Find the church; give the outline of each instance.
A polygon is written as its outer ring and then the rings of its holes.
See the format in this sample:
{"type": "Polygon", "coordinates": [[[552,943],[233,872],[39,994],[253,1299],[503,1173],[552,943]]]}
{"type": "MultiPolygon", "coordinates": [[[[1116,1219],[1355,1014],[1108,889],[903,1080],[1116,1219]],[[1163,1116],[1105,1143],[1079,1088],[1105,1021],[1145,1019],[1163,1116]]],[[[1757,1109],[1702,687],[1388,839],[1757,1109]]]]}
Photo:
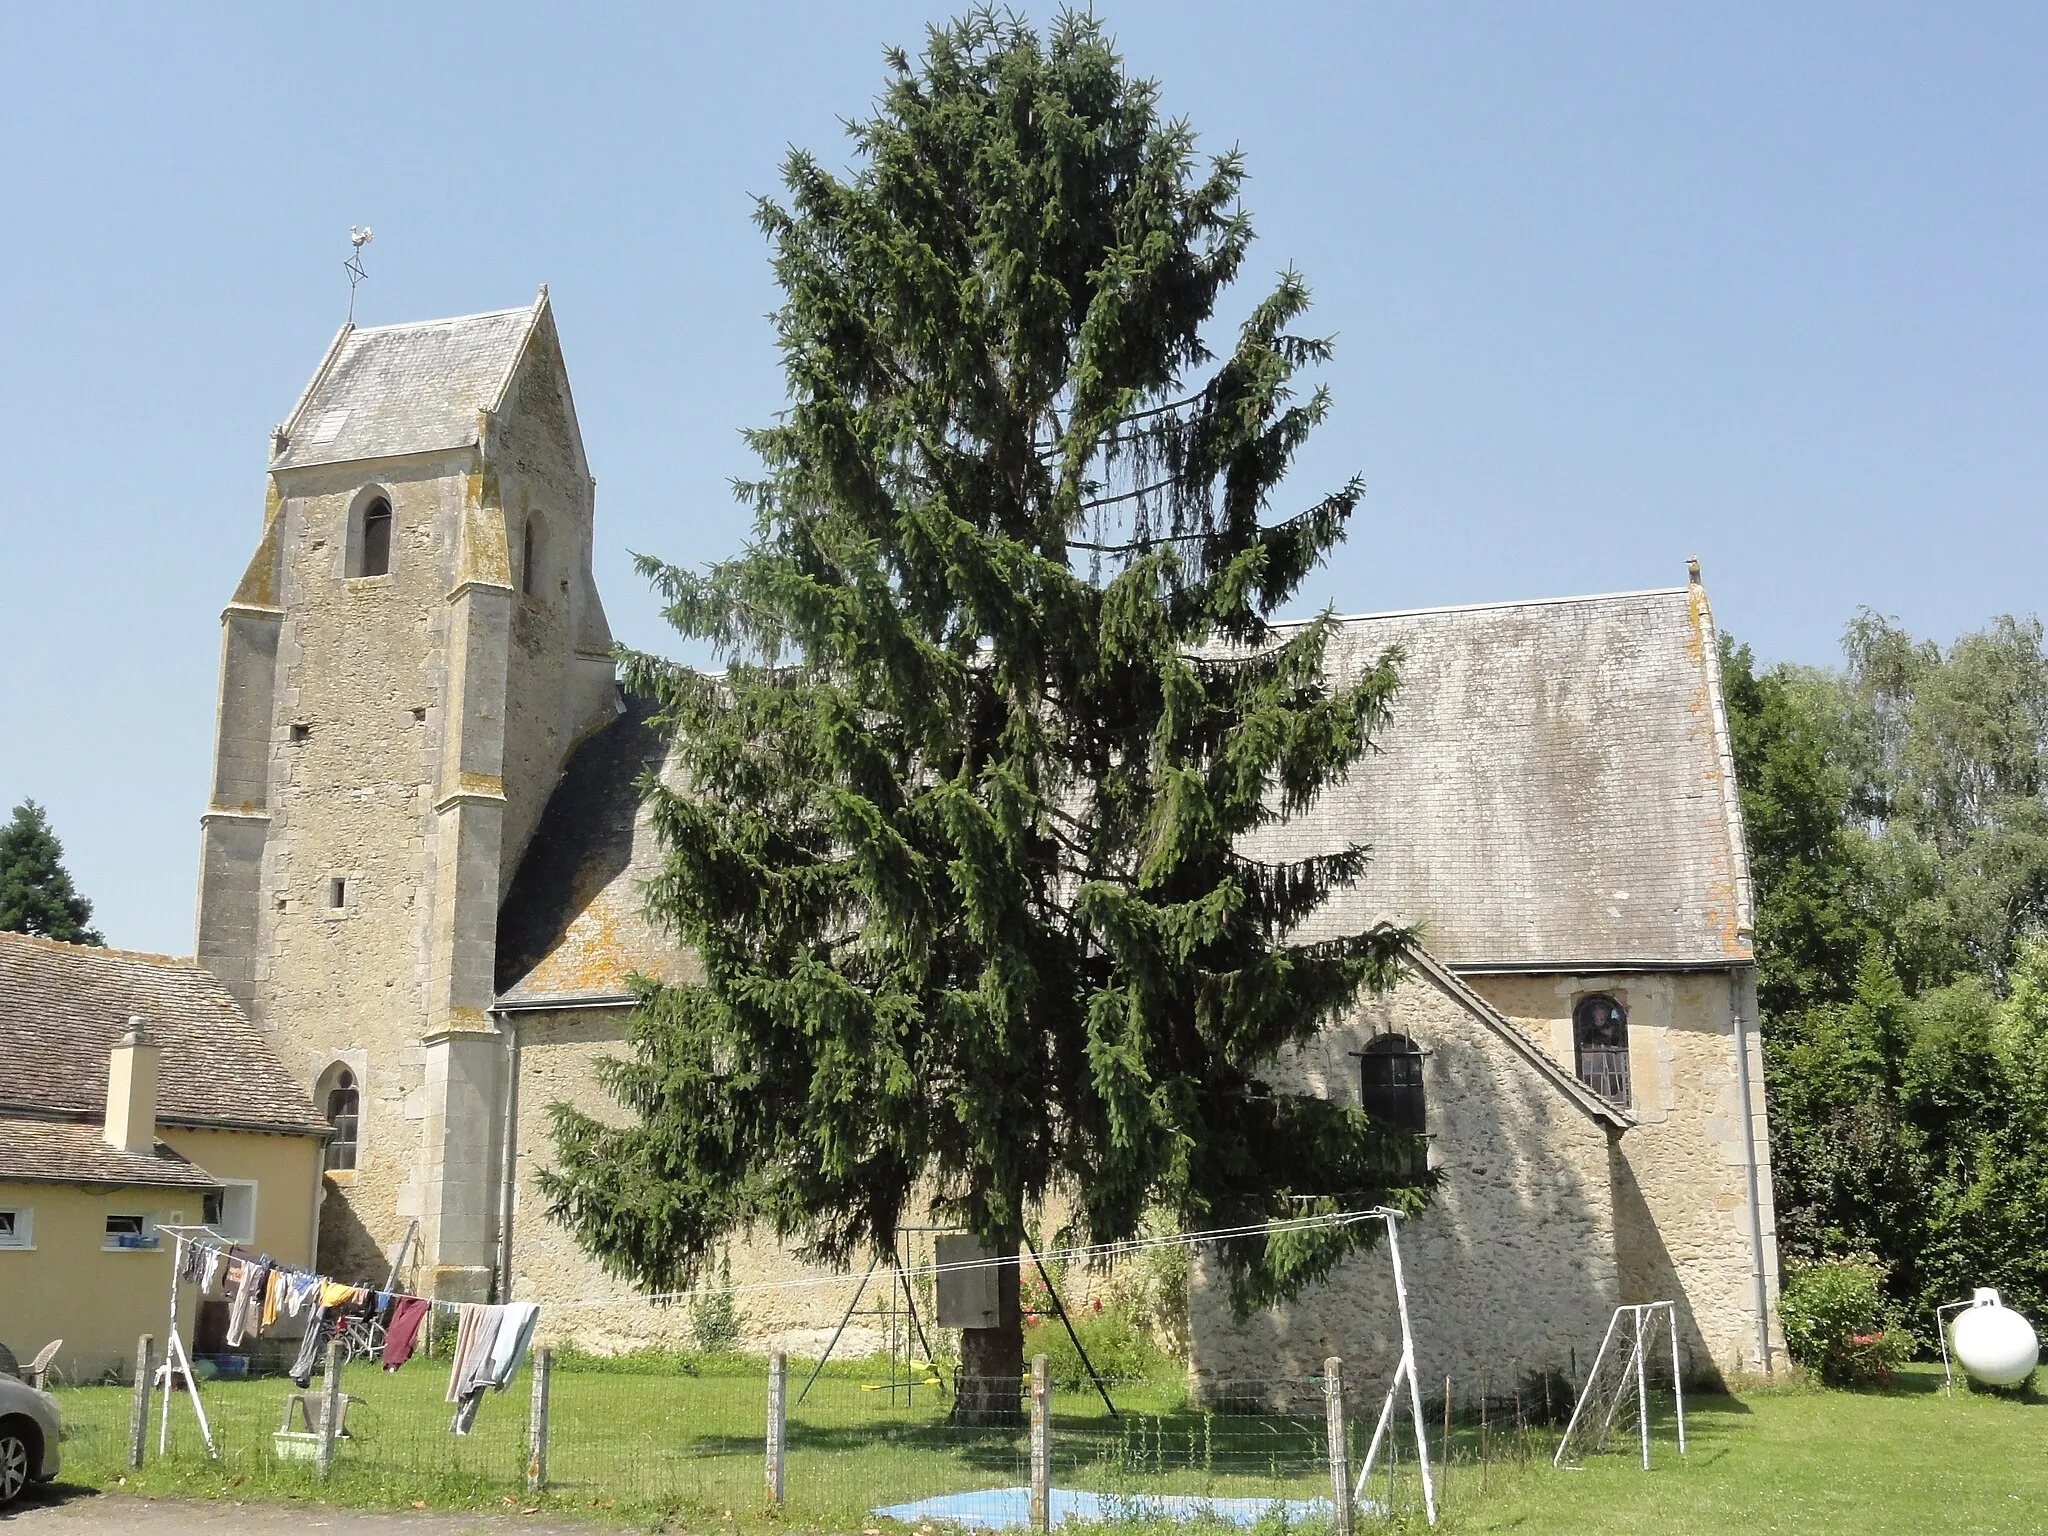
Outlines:
{"type": "MultiPolygon", "coordinates": [[[[686,1322],[605,1274],[546,1215],[533,1178],[550,1160],[547,1107],[560,1101],[611,1114],[594,1063],[623,1049],[634,973],[683,978],[693,964],[644,915],[639,890],[660,861],[632,785],[663,745],[618,687],[592,561],[595,492],[546,289],[530,306],[420,324],[342,328],[272,440],[255,553],[224,611],[214,770],[202,825],[196,958],[237,1002],[330,1122],[318,1230],[320,1265],[334,1275],[380,1275],[403,1248],[412,1288],[455,1299],[536,1299],[548,1333],[603,1349],[676,1338],[686,1322]]],[[[1555,1367],[1588,1358],[1618,1303],[1674,1299],[1688,1368],[1700,1374],[1766,1371],[1781,1353],[1762,1058],[1755,1027],[1750,887],[1710,609],[1695,565],[1682,585],[1619,594],[1365,615],[1347,620],[1330,664],[1341,674],[1400,644],[1408,659],[1383,748],[1309,816],[1264,834],[1277,857],[1356,840],[1374,848],[1368,877],[1315,919],[1334,933],[1388,917],[1418,929],[1402,981],[1273,1066],[1274,1081],[1348,1101],[1426,1133],[1442,1189],[1402,1239],[1422,1376],[1555,1367]]],[[[1291,1305],[1236,1321],[1197,1256],[1190,1280],[1195,1380],[1314,1374],[1327,1354],[1387,1366],[1399,1341],[1383,1256],[1363,1253],[1291,1305]]],[[[748,1298],[747,1340],[799,1348],[832,1326],[850,1287],[792,1285],[748,1298]]],[[[735,1248],[734,1281],[800,1274],[796,1261],[764,1242],[735,1248]]]]}

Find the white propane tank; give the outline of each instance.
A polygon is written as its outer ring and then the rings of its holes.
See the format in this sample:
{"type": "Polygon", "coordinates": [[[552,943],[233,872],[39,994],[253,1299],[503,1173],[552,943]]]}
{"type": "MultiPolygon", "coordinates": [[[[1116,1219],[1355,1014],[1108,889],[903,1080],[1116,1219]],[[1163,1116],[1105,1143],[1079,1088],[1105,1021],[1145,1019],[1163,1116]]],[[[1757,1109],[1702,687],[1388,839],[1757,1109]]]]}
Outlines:
{"type": "Polygon", "coordinates": [[[1980,1288],[1975,1291],[1972,1304],[1957,1314],[1951,1323],[1951,1341],[1956,1358],[1972,1378],[1989,1386],[2009,1386],[2024,1382],[2039,1362],[2039,1344],[2033,1328],[2021,1315],[2003,1305],[1996,1289],[1980,1288]]]}

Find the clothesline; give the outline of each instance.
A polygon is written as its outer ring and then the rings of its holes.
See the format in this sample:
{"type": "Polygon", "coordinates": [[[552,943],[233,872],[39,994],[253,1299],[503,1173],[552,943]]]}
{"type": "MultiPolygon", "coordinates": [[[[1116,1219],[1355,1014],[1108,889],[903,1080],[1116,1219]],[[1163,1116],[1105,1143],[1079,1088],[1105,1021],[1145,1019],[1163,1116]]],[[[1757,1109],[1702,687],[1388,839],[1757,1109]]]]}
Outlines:
{"type": "Polygon", "coordinates": [[[227,1342],[238,1346],[247,1332],[274,1327],[282,1313],[295,1319],[310,1301],[314,1305],[289,1374],[300,1387],[307,1387],[317,1363],[321,1340],[339,1333],[349,1315],[385,1319],[381,1356],[385,1371],[395,1371],[411,1358],[422,1324],[435,1308],[453,1310],[458,1322],[446,1400],[458,1406],[450,1429],[467,1435],[485,1390],[504,1391],[516,1371],[537,1322],[539,1307],[533,1302],[459,1303],[338,1282],[315,1272],[271,1262],[267,1255],[236,1253],[240,1246],[205,1225],[165,1224],[175,1241],[171,1286],[173,1334],[176,1329],[176,1299],[180,1282],[190,1280],[205,1296],[218,1270],[229,1307],[227,1342]]]}
{"type": "MultiPolygon", "coordinates": [[[[226,1258],[267,1263],[263,1255],[236,1251],[247,1247],[204,1225],[158,1223],[157,1230],[173,1234],[180,1244],[189,1244],[211,1253],[217,1253],[226,1258]],[[188,1235],[200,1232],[214,1241],[188,1235]]],[[[417,1301],[443,1312],[455,1311],[463,1304],[442,1298],[418,1297],[410,1293],[363,1285],[347,1285],[347,1289],[412,1301],[417,1301]]],[[[346,1285],[327,1276],[291,1265],[270,1263],[270,1267],[281,1272],[317,1280],[326,1285],[346,1285]]]]}

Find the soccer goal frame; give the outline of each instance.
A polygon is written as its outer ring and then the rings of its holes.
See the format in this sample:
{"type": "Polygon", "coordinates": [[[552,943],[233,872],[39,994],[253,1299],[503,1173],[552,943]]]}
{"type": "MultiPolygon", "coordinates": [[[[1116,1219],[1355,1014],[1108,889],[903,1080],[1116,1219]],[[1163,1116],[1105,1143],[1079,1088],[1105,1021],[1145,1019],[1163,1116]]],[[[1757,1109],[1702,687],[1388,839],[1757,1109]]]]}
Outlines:
{"type": "Polygon", "coordinates": [[[1644,1471],[1650,1468],[1649,1404],[1646,1371],[1649,1350],[1653,1347],[1660,1312],[1667,1323],[1676,1415],[1677,1449],[1682,1456],[1686,1449],[1683,1391],[1675,1302],[1670,1300],[1616,1307],[1553,1459],[1553,1468],[1560,1467],[1589,1403],[1594,1402],[1603,1367],[1618,1338],[1629,1354],[1600,1428],[1602,1444],[1611,1428],[1632,1378],[1635,1386],[1641,1464],[1644,1471]]]}

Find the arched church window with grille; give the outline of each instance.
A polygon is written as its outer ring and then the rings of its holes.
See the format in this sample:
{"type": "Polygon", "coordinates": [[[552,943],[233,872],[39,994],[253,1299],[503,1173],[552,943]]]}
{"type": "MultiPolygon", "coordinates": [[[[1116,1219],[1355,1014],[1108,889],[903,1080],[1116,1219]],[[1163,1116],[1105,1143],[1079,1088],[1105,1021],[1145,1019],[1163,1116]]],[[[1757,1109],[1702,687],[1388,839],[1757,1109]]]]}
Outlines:
{"type": "Polygon", "coordinates": [[[1423,1078],[1423,1056],[1419,1047],[1405,1034],[1391,1033],[1373,1037],[1361,1057],[1363,1107],[1372,1118],[1395,1129],[1419,1136],[1425,1132],[1427,1120],[1423,1078]]]}
{"type": "Polygon", "coordinates": [[[344,1065],[333,1070],[326,1080],[321,1108],[334,1133],[326,1146],[325,1169],[336,1171],[352,1170],[356,1167],[360,1118],[360,1094],[353,1072],[344,1065]]]}
{"type": "Polygon", "coordinates": [[[1577,1077],[1591,1089],[1619,1107],[1628,1107],[1631,1100],[1627,1015],[1624,1006],[1612,996],[1602,993],[1583,997],[1574,1008],[1574,1039],[1577,1077]]]}
{"type": "Polygon", "coordinates": [[[388,575],[391,567],[393,516],[390,500],[377,495],[360,510],[357,526],[353,533],[349,575],[353,577],[370,577],[388,575]]]}

